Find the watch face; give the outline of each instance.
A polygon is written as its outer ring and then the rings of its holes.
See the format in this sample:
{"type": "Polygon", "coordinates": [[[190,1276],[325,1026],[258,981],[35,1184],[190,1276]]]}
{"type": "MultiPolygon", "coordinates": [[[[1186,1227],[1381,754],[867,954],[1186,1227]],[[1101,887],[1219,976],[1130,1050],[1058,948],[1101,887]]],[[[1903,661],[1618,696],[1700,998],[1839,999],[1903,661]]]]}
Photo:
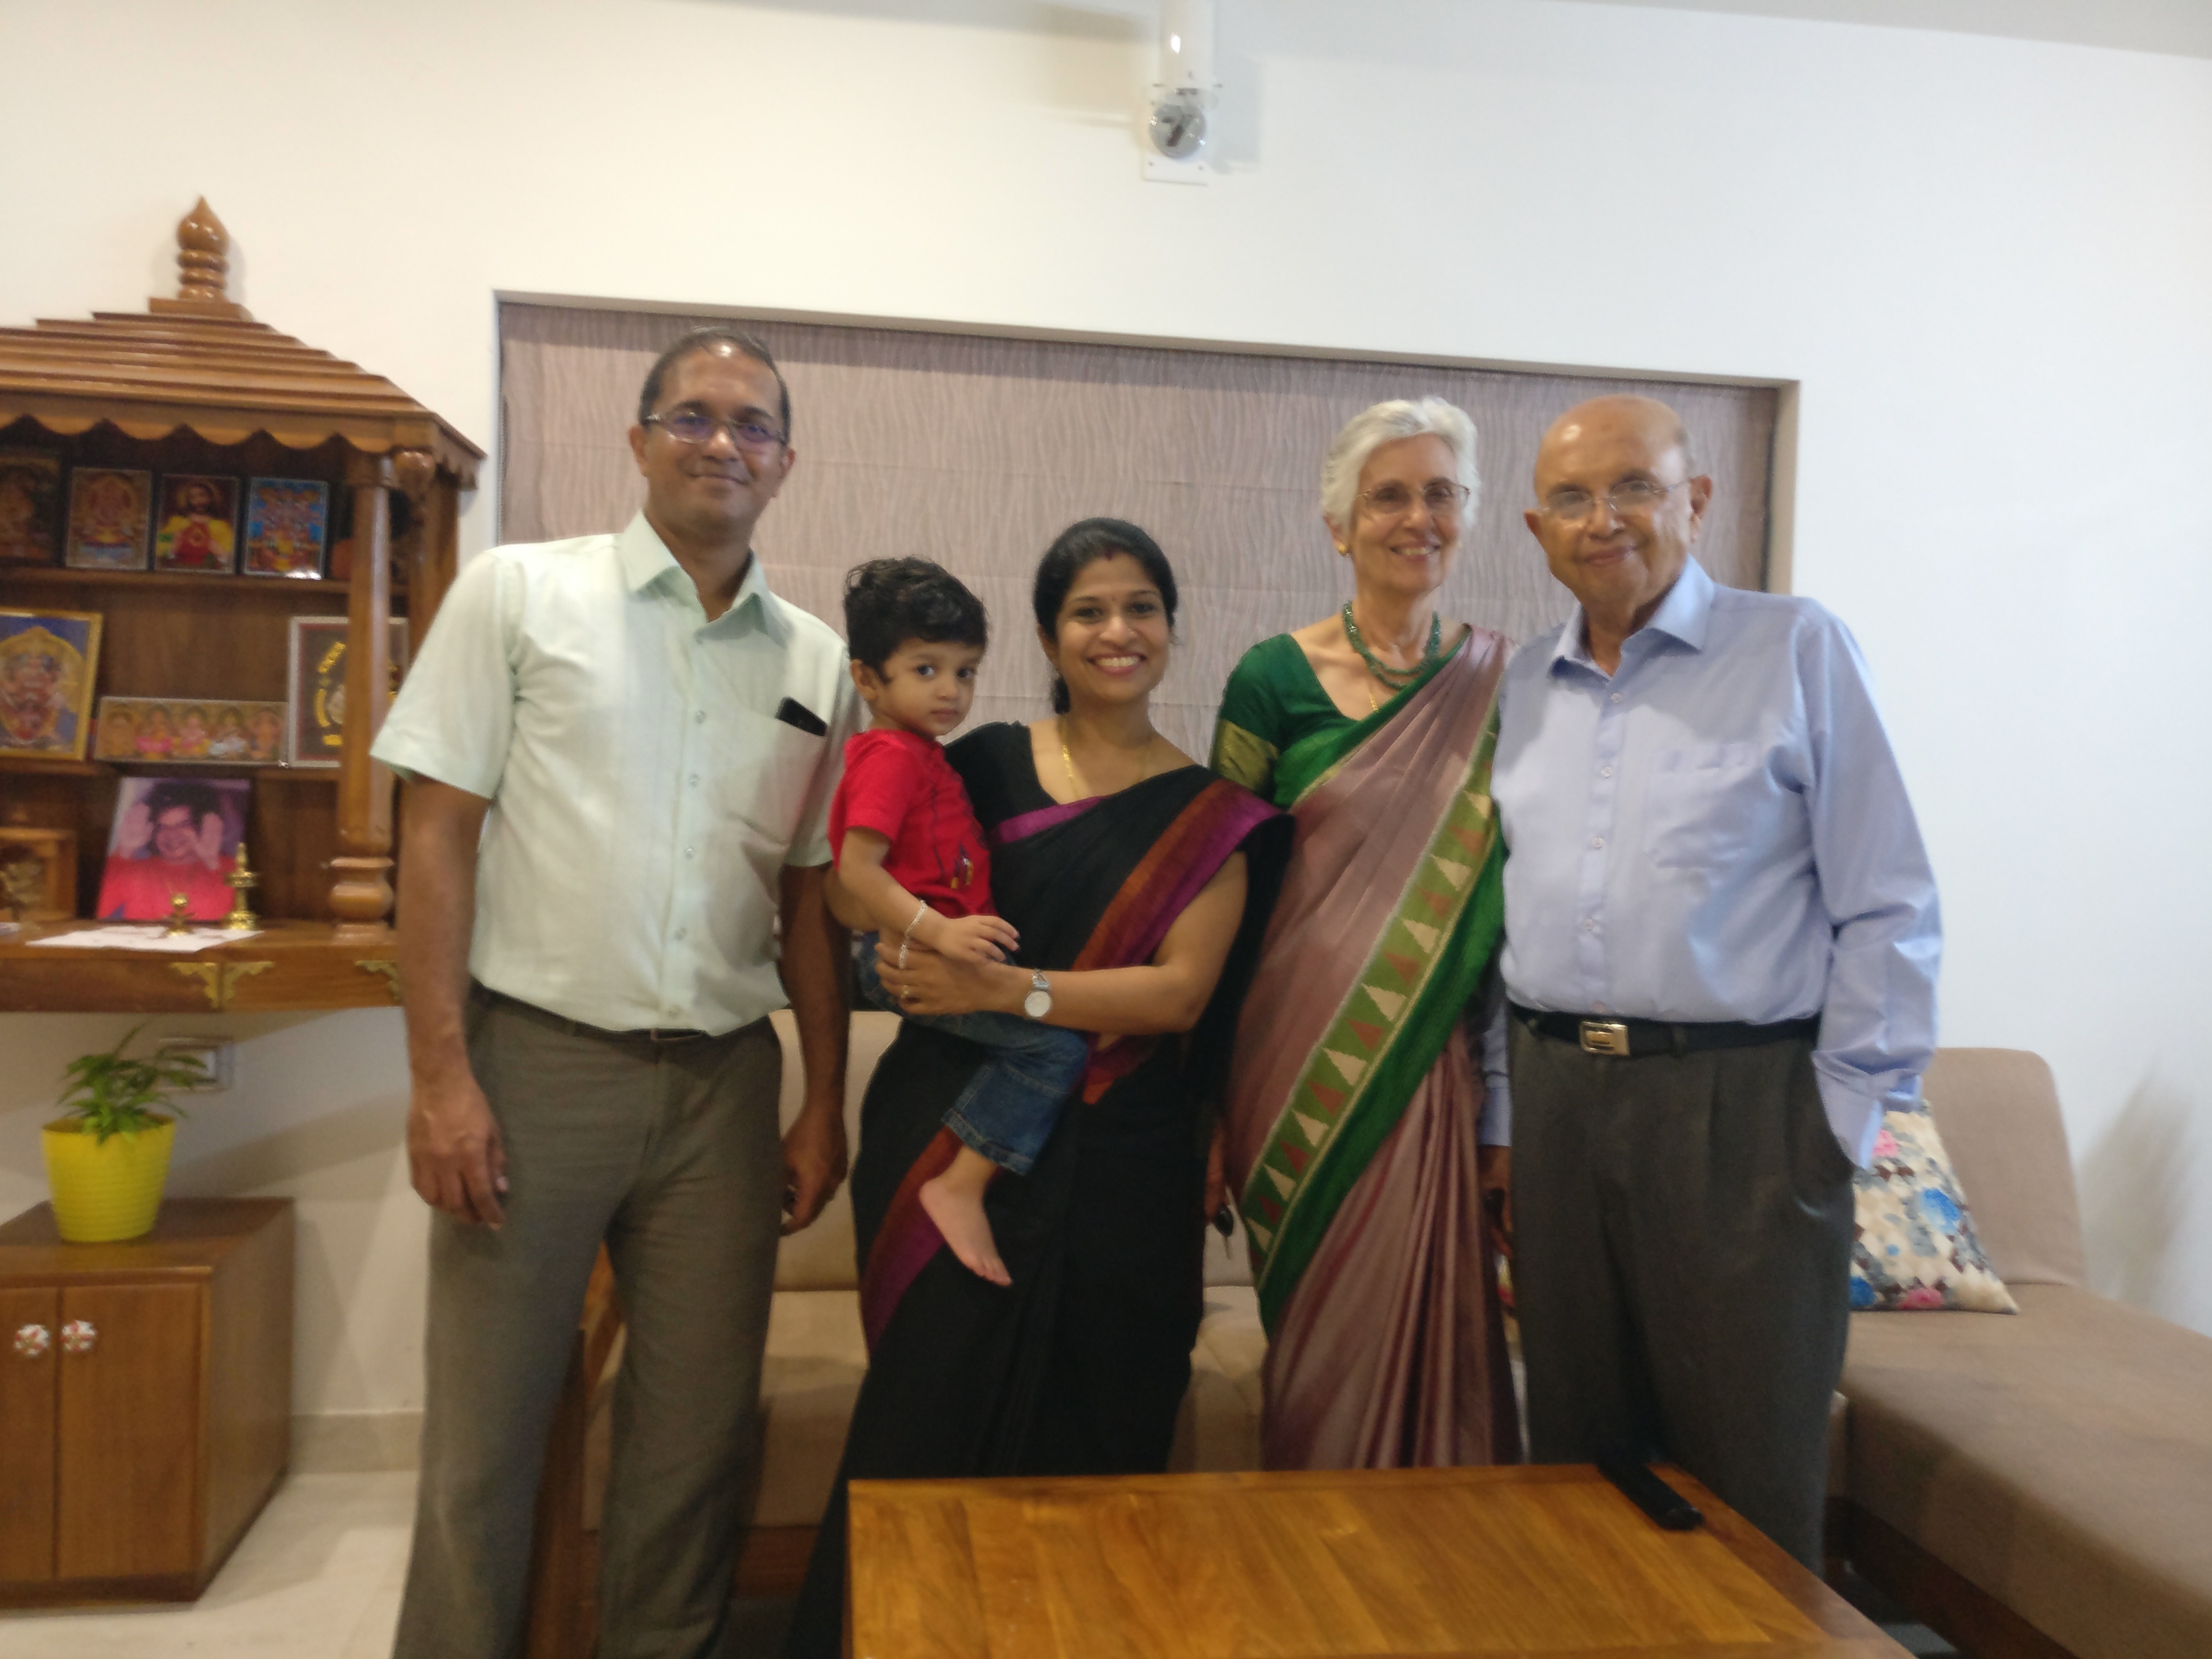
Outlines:
{"type": "Polygon", "coordinates": [[[1026,1015],[1034,1019],[1042,1019],[1050,1011],[1053,1003],[1050,993],[1045,990],[1033,990],[1024,998],[1024,1009],[1026,1015]]]}

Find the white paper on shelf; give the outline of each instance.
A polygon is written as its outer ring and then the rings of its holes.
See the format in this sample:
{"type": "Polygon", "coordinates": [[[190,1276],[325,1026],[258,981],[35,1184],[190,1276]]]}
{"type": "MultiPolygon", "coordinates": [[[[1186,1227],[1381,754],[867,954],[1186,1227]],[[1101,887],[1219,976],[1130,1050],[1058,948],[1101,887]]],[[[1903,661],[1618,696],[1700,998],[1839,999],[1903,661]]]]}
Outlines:
{"type": "Polygon", "coordinates": [[[195,927],[178,935],[149,929],[146,926],[121,925],[85,929],[29,941],[33,946],[132,951],[157,953],[193,953],[218,945],[239,943],[258,936],[263,930],[235,933],[216,927],[195,927]]]}

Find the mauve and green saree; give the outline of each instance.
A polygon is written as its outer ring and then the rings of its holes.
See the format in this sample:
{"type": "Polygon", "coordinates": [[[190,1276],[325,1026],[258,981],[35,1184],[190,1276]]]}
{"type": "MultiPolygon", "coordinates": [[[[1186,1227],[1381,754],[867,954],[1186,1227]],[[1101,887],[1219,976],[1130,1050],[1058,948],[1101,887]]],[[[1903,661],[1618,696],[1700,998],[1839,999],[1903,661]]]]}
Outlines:
{"type": "Polygon", "coordinates": [[[1227,1164],[1248,1234],[1267,1349],[1263,1458],[1269,1468],[1385,1468],[1519,1462],[1520,1436],[1475,1167],[1484,1086],[1471,1055],[1480,1041],[1478,994],[1501,939],[1503,856],[1489,792],[1498,686],[1510,647],[1501,635],[1474,629],[1442,663],[1364,720],[1348,719],[1330,702],[1297,641],[1281,635],[1248,652],[1226,688],[1212,757],[1215,771],[1290,810],[1297,824],[1291,859],[1237,1027],[1225,1109],[1227,1164]]]}

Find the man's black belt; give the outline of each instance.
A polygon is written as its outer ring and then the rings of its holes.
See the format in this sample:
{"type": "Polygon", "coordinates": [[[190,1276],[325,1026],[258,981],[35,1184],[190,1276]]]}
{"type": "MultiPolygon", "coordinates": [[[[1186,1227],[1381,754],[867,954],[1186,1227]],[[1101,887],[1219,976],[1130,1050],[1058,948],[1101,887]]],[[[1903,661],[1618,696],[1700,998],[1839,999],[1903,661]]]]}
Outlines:
{"type": "Polygon", "coordinates": [[[571,1018],[472,981],[471,991],[493,1005],[504,1007],[568,1034],[617,1041],[658,1044],[679,1044],[711,1040],[713,1034],[693,1029],[659,1028],[611,1030],[571,1018]]]}
{"type": "Polygon", "coordinates": [[[1511,1014],[1536,1035],[1578,1046],[1589,1053],[1621,1058],[1638,1058],[1658,1054],[1682,1055],[1706,1050],[1747,1047],[1816,1036],[1820,1024],[1818,1016],[1765,1024],[1741,1022],[1684,1023],[1541,1012],[1511,1004],[1511,1014]]]}

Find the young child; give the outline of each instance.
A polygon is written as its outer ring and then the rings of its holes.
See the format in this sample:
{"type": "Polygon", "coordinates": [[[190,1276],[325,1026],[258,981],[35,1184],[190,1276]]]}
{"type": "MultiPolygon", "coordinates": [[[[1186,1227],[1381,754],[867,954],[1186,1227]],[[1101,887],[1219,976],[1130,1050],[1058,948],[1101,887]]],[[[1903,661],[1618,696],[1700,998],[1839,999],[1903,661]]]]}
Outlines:
{"type": "Polygon", "coordinates": [[[938,739],[966,719],[988,635],[983,605],[951,574],[927,560],[874,560],[848,573],[844,598],[852,678],[873,715],[870,727],[848,741],[843,775],[830,807],[830,834],[838,884],[878,931],[862,936],[855,951],[862,988],[871,1004],[980,1044],[991,1054],[944,1119],[962,1144],[951,1166],[921,1187],[918,1198],[959,1260],[987,1281],[1011,1284],[982,1206],[985,1190],[997,1168],[1026,1175],[1085,1066],[1089,1045],[1082,1035],[1003,1012],[908,1017],[881,985],[875,948],[878,933],[969,962],[1004,961],[1019,945],[1017,929],[993,912],[987,847],[972,807],[938,739]]]}

